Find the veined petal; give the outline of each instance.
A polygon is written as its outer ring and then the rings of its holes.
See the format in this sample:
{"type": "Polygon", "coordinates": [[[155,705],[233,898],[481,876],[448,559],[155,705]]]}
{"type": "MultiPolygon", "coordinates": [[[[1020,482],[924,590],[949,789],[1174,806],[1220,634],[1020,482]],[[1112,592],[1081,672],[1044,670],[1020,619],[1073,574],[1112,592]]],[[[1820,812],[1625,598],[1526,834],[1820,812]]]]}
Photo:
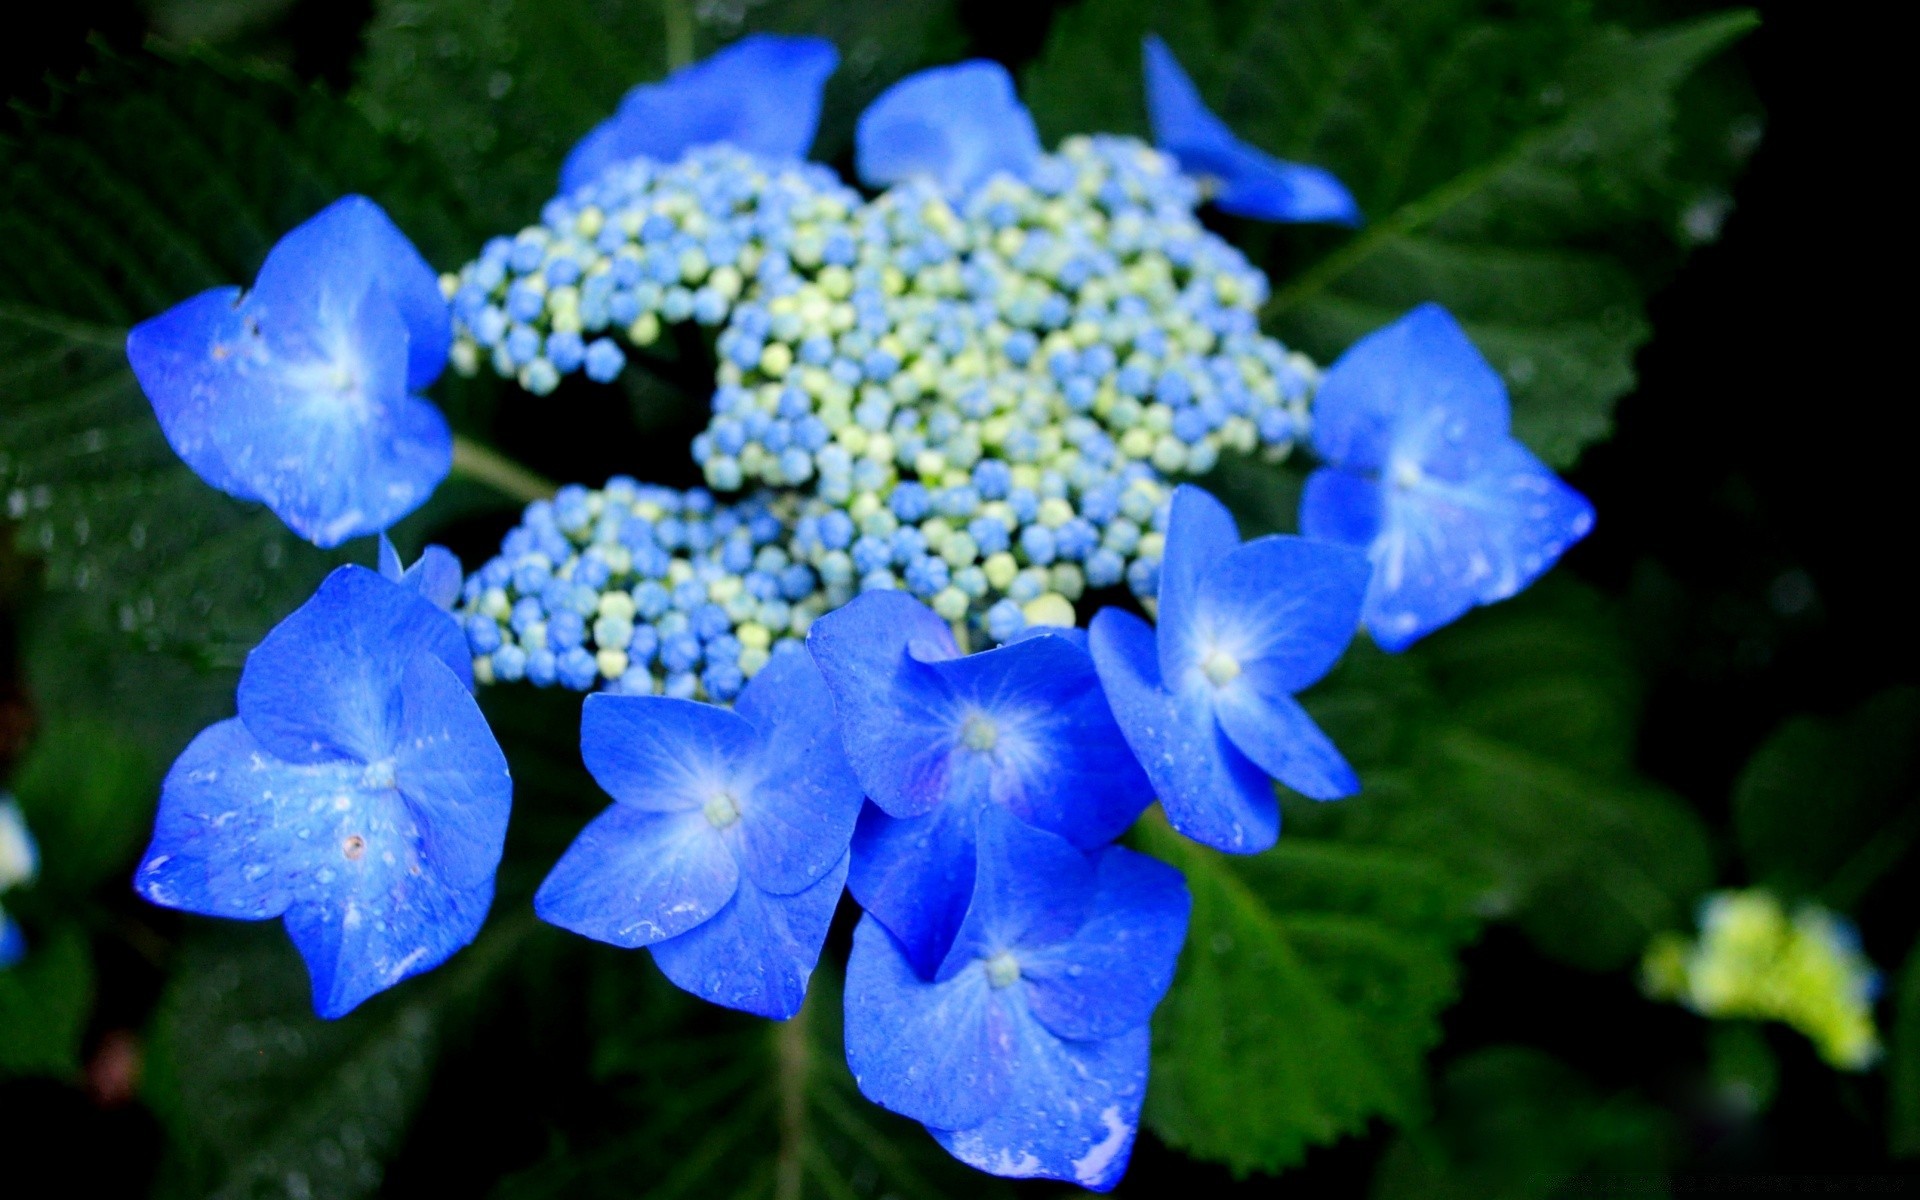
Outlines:
{"type": "Polygon", "coordinates": [[[1214,698],[1215,718],[1235,747],[1262,770],[1292,789],[1315,800],[1331,800],[1353,795],[1361,789],[1358,777],[1332,742],[1293,697],[1262,670],[1254,669],[1219,691],[1214,698]]]}
{"type": "Polygon", "coordinates": [[[1010,987],[1004,990],[1013,1061],[1004,1098],[982,1123],[956,1130],[933,1128],[934,1137],[957,1158],[983,1171],[1003,1177],[1060,1179],[1097,1192],[1111,1190],[1125,1171],[1136,1132],[1148,1073],[1149,1032],[1143,1024],[1113,1038],[1096,1041],[1066,1041],[1047,1031],[1010,987]]]}
{"type": "Polygon", "coordinates": [[[1365,555],[1343,545],[1284,535],[1269,535],[1238,547],[1204,575],[1188,629],[1195,649],[1183,676],[1165,676],[1172,691],[1207,682],[1207,670],[1260,673],[1262,688],[1294,693],[1318,681],[1338,660],[1356,633],[1371,570],[1365,555]]]}
{"type": "Polygon", "coordinates": [[[652,812],[697,812],[720,796],[733,802],[743,769],[750,772],[758,754],[753,728],[744,717],[711,704],[665,697],[595,694],[584,701],[581,722],[581,752],[586,765],[598,784],[625,807],[652,812]]]}
{"type": "Polygon", "coordinates": [[[505,759],[469,689],[433,655],[417,651],[409,662],[402,683],[402,708],[393,766],[394,783],[409,802],[424,829],[426,852],[443,878],[456,887],[470,887],[492,878],[502,855],[511,806],[512,785],[505,759]]]}
{"type": "Polygon", "coordinates": [[[861,115],[856,132],[856,165],[861,180],[878,189],[916,177],[930,178],[949,195],[961,195],[998,172],[1022,179],[1043,150],[1032,117],[1017,97],[1012,78],[1000,64],[987,60],[975,60],[925,70],[901,79],[878,96],[861,115]]]}
{"type": "Polygon", "coordinates": [[[790,896],[764,891],[749,879],[742,879],[732,899],[711,919],[673,938],[653,944],[650,950],[663,973],[679,987],[712,1003],[778,1020],[789,1019],[799,1011],[844,886],[849,858],[843,851],[841,859],[809,886],[790,896]]]}
{"type": "Polygon", "coordinates": [[[470,888],[451,887],[438,880],[419,878],[403,860],[382,863],[359,879],[351,890],[331,890],[291,906],[284,917],[287,932],[308,966],[315,1012],[328,1019],[343,1016],[369,997],[405,979],[434,968],[474,939],[485,920],[493,896],[494,881],[491,875],[470,888]]]}
{"type": "Polygon", "coordinates": [[[1196,88],[1160,37],[1149,35],[1143,42],[1144,71],[1150,122],[1156,144],[1175,157],[1187,174],[1215,183],[1215,203],[1224,211],[1268,221],[1320,221],[1357,225],[1361,212],[1346,188],[1330,173],[1320,168],[1283,161],[1240,140],[1205,104],[1196,88]]]}
{"type": "Polygon", "coordinates": [[[978,968],[941,984],[921,979],[895,938],[869,913],[856,928],[847,968],[845,995],[845,1035],[848,1064],[862,1093],[877,1104],[936,1128],[969,1127],[981,1123],[1004,1104],[1018,1067],[1014,1057],[1014,1035],[1008,1012],[978,968]]]}
{"type": "Polygon", "coordinates": [[[607,943],[628,948],[647,945],[680,935],[710,919],[734,896],[740,877],[734,856],[702,811],[676,812],[643,811],[615,803],[587,825],[552,870],[535,895],[535,912],[548,922],[607,943]]]}
{"type": "Polygon", "coordinates": [[[1116,720],[1154,787],[1173,828],[1193,839],[1230,853],[1254,853],[1277,841],[1280,818],[1278,804],[1266,775],[1228,740],[1214,716],[1211,701],[1192,688],[1177,696],[1165,689],[1158,674],[1153,630],[1138,618],[1121,610],[1103,609],[1090,625],[1090,648],[1116,720]]]}
{"type": "Polygon", "coordinates": [[[846,761],[831,695],[817,667],[806,653],[790,653],[772,658],[737,698],[734,711],[752,726],[759,740],[756,774],[738,795],[742,868],[762,889],[785,895],[805,890],[844,860],[863,801],[862,790],[846,761]]]}
{"type": "Polygon", "coordinates": [[[1090,918],[1067,940],[1020,954],[1019,965],[1030,1010],[1051,1032],[1063,1038],[1082,1040],[1112,1037],[1145,1024],[1170,985],[1187,929],[1191,900],[1180,871],[1149,857],[1116,845],[1100,853],[1090,918]]]}
{"type": "Polygon", "coordinates": [[[1006,952],[1019,961],[1029,949],[1054,945],[1073,935],[1086,922],[1095,895],[1095,867],[1084,854],[1062,838],[1024,824],[998,806],[989,805],[981,809],[976,824],[976,877],[966,914],[935,979],[948,980],[970,965],[1006,952]]]}
{"type": "Polygon", "coordinates": [[[1158,592],[1157,625],[1158,674],[1169,682],[1180,680],[1199,659],[1196,624],[1199,594],[1205,576],[1241,544],[1232,515],[1215,497],[1195,485],[1185,484],[1176,487],[1171,502],[1158,592]]]}
{"type": "Polygon", "coordinates": [[[457,623],[413,591],[395,584],[364,568],[350,565],[338,568],[325,579],[313,597],[273,629],[249,655],[238,687],[237,708],[249,730],[272,755],[295,763],[350,757],[366,764],[393,756],[401,715],[404,671],[416,651],[424,648],[447,666],[465,688],[471,684],[471,659],[457,623]]]}
{"type": "Polygon", "coordinates": [[[614,166],[640,158],[671,164],[693,147],[723,142],[772,159],[804,159],[818,126],[824,85],[839,63],[834,44],[821,38],[754,34],[735,42],[703,60],[678,69],[662,81],[640,85],[627,92],[614,116],[592,129],[570,152],[561,171],[561,190],[568,193],[592,182],[614,166]]]}
{"type": "Polygon", "coordinates": [[[412,567],[403,567],[396,549],[383,532],[379,537],[379,571],[383,577],[413,589],[437,607],[450,611],[458,599],[464,576],[459,559],[443,546],[427,545],[412,567]]]}
{"type": "Polygon", "coordinates": [[[233,370],[228,357],[258,335],[241,308],[242,290],[235,286],[205,291],[133,327],[127,338],[128,360],[170,446],[202,480],[218,490],[242,500],[259,500],[247,481],[230,470],[213,435],[231,389],[233,370]]]}
{"type": "Polygon", "coordinates": [[[921,974],[931,977],[949,949],[967,909],[975,878],[974,828],[979,809],[956,802],[914,818],[894,818],[872,803],[863,808],[854,834],[848,888],[862,907],[891,931],[921,974]]]}

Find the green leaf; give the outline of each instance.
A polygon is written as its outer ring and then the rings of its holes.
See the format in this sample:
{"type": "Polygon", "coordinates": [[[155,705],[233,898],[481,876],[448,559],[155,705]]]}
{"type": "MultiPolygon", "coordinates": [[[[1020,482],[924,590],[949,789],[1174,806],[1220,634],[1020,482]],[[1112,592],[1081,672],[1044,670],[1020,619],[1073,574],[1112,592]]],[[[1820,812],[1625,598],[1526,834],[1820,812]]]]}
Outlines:
{"type": "Polygon", "coordinates": [[[27,115],[0,137],[0,487],[25,551],[45,559],[48,584],[77,598],[65,612],[99,634],[131,635],[141,646],[184,654],[203,666],[231,666],[344,555],[324,553],[302,542],[263,507],[230,500],[203,484],[171,453],[126,363],[123,348],[128,327],[203,289],[249,281],[275,238],[343,193],[358,190],[380,200],[431,256],[470,240],[430,161],[395,151],[355,111],[320,92],[235,73],[201,59],[120,58],[103,52],[47,113],[27,115]]]}
{"type": "Polygon", "coordinates": [[[1280,335],[1324,360],[1421,301],[1438,300],[1458,316],[1513,389],[1516,432],[1554,465],[1564,465],[1609,429],[1612,402],[1633,385],[1632,356],[1650,332],[1640,301],[1649,281],[1637,269],[1648,242],[1670,243],[1680,226],[1680,190],[1670,166],[1677,89],[1698,66],[1754,26],[1753,15],[1736,10],[1640,34],[1597,23],[1585,5],[1444,0],[1277,0],[1170,8],[1143,0],[1086,0],[1057,20],[1045,52],[1026,75],[1025,94],[1049,135],[1104,129],[1142,130],[1138,39],[1150,29],[1163,33],[1222,117],[1243,137],[1276,154],[1329,167],[1352,188],[1368,220],[1358,231],[1281,230],[1252,232],[1277,280],[1268,318],[1280,335]]]}
{"type": "Polygon", "coordinates": [[[0,970],[0,1078],[41,1075],[68,1078],[79,1075],[80,1051],[93,999],[93,968],[87,940],[76,926],[61,926],[38,945],[30,940],[26,957],[13,968],[0,970]]]}
{"type": "Polygon", "coordinates": [[[637,1180],[645,1180],[648,1200],[715,1197],[823,1200],[869,1197],[928,1200],[961,1195],[989,1200],[1011,1195],[1010,1187],[953,1161],[922,1128],[872,1105],[860,1095],[843,1061],[840,982],[829,968],[815,972],[803,1011],[789,1022],[771,1022],[714,1009],[673,988],[638,955],[596,949],[593,1002],[597,1036],[594,1074],[608,1090],[607,1129],[591,1141],[568,1129],[544,1160],[505,1179],[493,1193],[498,1200],[534,1200],[539,1197],[631,1197],[637,1180]]]}
{"type": "Polygon", "coordinates": [[[1837,720],[1798,716],[1783,723],[1749,760],[1733,790],[1733,829],[1753,879],[1791,895],[1815,898],[1832,907],[1851,910],[1920,838],[1920,701],[1920,689],[1905,687],[1886,690],[1837,720]]]}
{"type": "Polygon", "coordinates": [[[111,725],[87,718],[58,716],[39,732],[11,784],[42,850],[41,886],[70,895],[82,894],[110,877],[122,888],[147,827],[160,779],[159,767],[139,745],[122,738],[111,725]]]}
{"type": "Polygon", "coordinates": [[[1143,848],[1183,870],[1195,899],[1191,927],[1174,986],[1156,1014],[1146,1120],[1160,1138],[1194,1156],[1227,1162],[1237,1172],[1277,1170],[1298,1161],[1308,1146],[1360,1131],[1376,1115],[1403,1122],[1420,1115],[1424,1101],[1423,1056],[1439,1040],[1438,1015],[1456,992],[1456,951],[1474,929],[1466,892],[1439,867],[1419,855],[1388,849],[1284,838],[1275,851],[1236,860],[1189,842],[1156,820],[1137,831],[1143,848]]]}
{"type": "Polygon", "coordinates": [[[1405,1133],[1390,1147],[1378,1170],[1371,1192],[1373,1200],[1419,1200],[1439,1196],[1473,1197],[1477,1200],[1527,1200],[1564,1195],[1581,1175],[1607,1192],[1610,1181],[1634,1195],[1666,1196],[1661,1173],[1670,1157],[1675,1132],[1666,1113],[1630,1095],[1605,1096],[1569,1067],[1539,1051],[1519,1046],[1498,1046],[1476,1052],[1451,1066],[1439,1084],[1437,1117],[1431,1125],[1405,1133]]]}
{"type": "Polygon", "coordinates": [[[513,0],[475,5],[462,0],[381,0],[357,72],[356,100],[376,123],[408,143],[430,146],[443,159],[497,232],[509,233],[537,219],[540,204],[553,194],[564,154],[591,127],[612,114],[627,89],[667,73],[672,40],[684,30],[691,35],[691,52],[703,55],[748,31],[772,31],[826,36],[838,44],[843,62],[829,83],[815,158],[831,159],[846,152],[857,113],[881,90],[902,74],[958,52],[958,29],[949,0],[892,0],[884,4],[847,5],[817,0],[786,0],[730,6],[668,0],[629,5],[605,0],[513,0]]]}
{"type": "Polygon", "coordinates": [[[205,928],[185,943],[154,1020],[144,1093],[172,1135],[173,1157],[162,1171],[170,1193],[227,1198],[267,1193],[342,1198],[371,1195],[380,1185],[383,1163],[397,1148],[424,1094],[440,1046],[534,925],[531,915],[494,920],[476,943],[427,976],[406,981],[336,1022],[313,1015],[305,970],[277,922],[249,927],[230,923],[205,928]]]}

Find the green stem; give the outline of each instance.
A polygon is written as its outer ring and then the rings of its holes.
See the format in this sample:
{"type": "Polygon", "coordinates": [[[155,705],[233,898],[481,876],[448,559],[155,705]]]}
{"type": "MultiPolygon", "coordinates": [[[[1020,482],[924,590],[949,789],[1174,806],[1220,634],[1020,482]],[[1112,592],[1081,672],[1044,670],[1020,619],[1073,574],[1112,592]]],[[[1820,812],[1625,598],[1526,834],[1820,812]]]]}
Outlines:
{"type": "Polygon", "coordinates": [[[487,446],[461,435],[455,435],[452,473],[486,485],[507,496],[524,503],[549,498],[557,491],[556,485],[487,446]]]}
{"type": "Polygon", "coordinates": [[[968,626],[965,619],[951,622],[950,627],[958,650],[964,655],[970,653],[970,640],[968,626]]]}
{"type": "Polygon", "coordinates": [[[775,1200],[801,1200],[804,1187],[805,1150],[807,1139],[807,1087],[811,1056],[807,1026],[812,1001],[810,996],[798,1013],[775,1027],[775,1059],[778,1099],[779,1146],[776,1161],[775,1200]]]}
{"type": "Polygon", "coordinates": [[[663,15],[665,26],[665,45],[668,71],[674,71],[690,64],[694,58],[695,23],[687,0],[662,0],[663,15]]]}

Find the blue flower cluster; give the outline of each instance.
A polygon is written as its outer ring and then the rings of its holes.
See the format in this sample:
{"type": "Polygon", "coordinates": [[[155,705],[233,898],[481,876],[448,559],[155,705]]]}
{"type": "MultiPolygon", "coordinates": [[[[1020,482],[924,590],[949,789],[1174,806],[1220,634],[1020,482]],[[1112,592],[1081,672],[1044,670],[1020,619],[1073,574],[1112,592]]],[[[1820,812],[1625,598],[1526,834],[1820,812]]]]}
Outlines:
{"type": "Polygon", "coordinates": [[[1111,1189],[1125,1169],[1146,1085],[1150,1015],[1171,984],[1191,905],[1178,871],[1114,844],[1157,798],[1173,829],[1224,852],[1257,853],[1279,837],[1275,782],[1316,800],[1352,795],[1360,780],[1295,697],[1330,671],[1361,626],[1391,650],[1523,587],[1591,528],[1592,510],[1511,436],[1506,390],[1449,315],[1428,305],[1359,343],[1323,373],[1257,329],[1266,279],[1194,216],[1201,200],[1265,219],[1357,221],[1338,181],[1235,140],[1157,40],[1145,46],[1150,111],[1160,149],[1113,137],[1072,138],[1048,155],[1001,68],[971,62],[902,80],[862,117],[856,156],[873,201],[802,162],[837,53],[819,39],[755,37],[633,93],[575,149],[541,221],[439,283],[372,202],[349,197],[286,236],[249,291],[210,291],[134,329],[128,352],[173,446],[213,486],[268,506],[317,544],[380,531],[379,571],[343,566],[249,655],[233,717],[202,732],[171,769],[136,887],[153,902],[213,916],[281,920],[308,963],[317,1011],[335,1017],[472,940],[490,904],[512,796],[506,763],[470,693],[474,683],[521,680],[583,691],[581,755],[613,804],[583,830],[534,897],[547,922],[653,956],[669,980],[712,1002],[782,1020],[799,1012],[843,890],[863,908],[846,970],[846,1051],[859,1088],[983,1171],[1111,1189]],[[713,330],[713,417],[692,448],[711,486],[737,500],[616,479],[533,502],[494,558],[469,577],[437,546],[408,567],[383,534],[447,472],[449,432],[416,392],[450,359],[548,393],[571,371],[605,382],[672,323],[713,330]],[[1281,456],[1308,438],[1317,458],[1295,535],[1242,540],[1226,508],[1177,476],[1208,471],[1223,451],[1281,456]],[[1122,606],[1076,617],[1126,584],[1154,624],[1122,606]]]}
{"type": "Polygon", "coordinates": [[[522,680],[584,691],[599,686],[629,694],[731,702],[783,643],[797,646],[813,620],[837,602],[810,566],[788,555],[782,510],[793,506],[762,492],[724,506],[702,489],[683,492],[616,478],[597,491],[569,485],[549,501],[535,501],[503,543],[502,552],[467,579],[461,591],[459,613],[481,682],[522,680]]]}

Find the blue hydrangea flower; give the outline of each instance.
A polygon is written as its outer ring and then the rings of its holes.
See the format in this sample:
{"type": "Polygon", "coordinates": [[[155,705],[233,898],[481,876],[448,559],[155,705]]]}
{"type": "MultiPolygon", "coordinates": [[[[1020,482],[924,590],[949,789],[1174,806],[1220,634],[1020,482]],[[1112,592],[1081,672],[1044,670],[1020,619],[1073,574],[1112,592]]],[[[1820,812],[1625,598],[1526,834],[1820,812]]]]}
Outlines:
{"type": "Polygon", "coordinates": [[[1429,303],[1358,342],[1327,371],[1316,399],[1313,447],[1327,465],[1309,477],[1299,519],[1304,534],[1365,549],[1373,564],[1363,617],[1381,647],[1398,651],[1477,606],[1509,598],[1532,582],[1593,527],[1593,508],[1510,434],[1510,403],[1503,383],[1448,312],[1429,303]]]}
{"type": "Polygon", "coordinates": [[[977,871],[965,917],[950,950],[931,973],[918,972],[906,948],[870,913],[857,927],[846,976],[845,1033],[849,1066],[866,1097],[923,1123],[955,1157],[998,1176],[1059,1178],[1102,1192],[1117,1183],[1127,1164],[1148,1073],[1148,1018],[1170,984],[1187,923],[1191,899],[1177,870],[1124,848],[1109,847],[1091,856],[990,806],[979,811],[977,871]]]}
{"type": "Polygon", "coordinates": [[[870,592],[814,622],[807,641],[833,694],[851,767],[873,803],[860,817],[849,884],[856,899],[900,938],[924,970],[940,960],[960,923],[975,872],[973,834],[979,810],[1001,808],[1088,851],[1118,837],[1152,799],[1152,790],[1116,725],[1082,641],[1067,630],[1043,631],[991,650],[963,657],[945,622],[923,605],[899,592],[870,592]]]}
{"type": "Polygon", "coordinates": [[[476,935],[490,904],[512,798],[507,764],[469,691],[471,678],[464,639],[454,620],[419,595],[359,566],[345,566],[330,575],[311,599],[274,629],[249,656],[238,688],[237,716],[203,730],[176,761],[165,780],[151,844],[135,874],[135,888],[153,903],[206,915],[255,920],[280,917],[308,965],[317,1012],[338,1018],[375,993],[439,964],[476,935]]]}
{"type": "Polygon", "coordinates": [[[379,539],[379,571],[383,577],[413,590],[442,610],[451,611],[461,594],[464,578],[458,558],[450,551],[438,545],[428,545],[411,567],[404,567],[392,542],[382,533],[379,539]]]}
{"type": "Polygon", "coordinates": [[[446,359],[452,329],[435,273],[381,209],[365,197],[348,195],[290,232],[271,250],[250,292],[231,286],[204,292],[132,328],[127,339],[127,356],[171,446],[203,480],[232,496],[264,503],[301,536],[323,547],[386,528],[420,505],[451,468],[452,434],[438,409],[415,393],[437,379],[446,359]]]}
{"type": "Polygon", "coordinates": [[[873,187],[885,187],[916,177],[930,178],[949,195],[959,197],[997,172],[1024,178],[1043,152],[1034,121],[1016,94],[1013,80],[1003,66],[988,60],[974,60],[912,74],[886,89],[863,113],[856,129],[856,166],[860,179],[873,187]]]}
{"type": "Polygon", "coordinates": [[[561,191],[570,192],[592,182],[614,167],[639,158],[670,164],[695,147],[724,142],[751,153],[774,159],[804,159],[817,131],[825,82],[839,64],[834,44],[821,38],[754,34],[673,73],[661,82],[638,85],[626,94],[615,114],[591,130],[570,152],[561,169],[561,191]]]}
{"type": "Polygon", "coordinates": [[[1151,34],[1143,42],[1144,71],[1150,122],[1156,144],[1175,157],[1187,173],[1212,185],[1212,200],[1224,212],[1268,221],[1360,223],[1359,207],[1342,183],[1322,168],[1280,160],[1237,138],[1219,117],[1207,108],[1198,91],[1164,42],[1151,34]]]}
{"type": "Polygon", "coordinates": [[[583,707],[581,745],[588,770],[617,801],[585,828],[537,891],[534,908],[547,921],[619,947],[649,946],[659,967],[677,986],[717,1004],[782,1020],[798,1012],[846,877],[849,841],[861,800],[859,785],[845,764],[826,684],[799,646],[775,656],[740,694],[733,709],[668,697],[595,694],[583,707]]]}
{"type": "Polygon", "coordinates": [[[1090,624],[1090,650],[1116,719],[1154,786],[1172,826],[1193,839],[1229,852],[1253,853],[1273,845],[1279,833],[1279,807],[1268,776],[1316,800],[1352,795],[1359,785],[1349,765],[1292,695],[1330,671],[1356,632],[1369,571],[1365,558],[1346,546],[1275,534],[1241,544],[1232,516],[1210,494],[1186,484],[1174,493],[1159,584],[1157,630],[1126,611],[1105,608],[1090,624]]]}

